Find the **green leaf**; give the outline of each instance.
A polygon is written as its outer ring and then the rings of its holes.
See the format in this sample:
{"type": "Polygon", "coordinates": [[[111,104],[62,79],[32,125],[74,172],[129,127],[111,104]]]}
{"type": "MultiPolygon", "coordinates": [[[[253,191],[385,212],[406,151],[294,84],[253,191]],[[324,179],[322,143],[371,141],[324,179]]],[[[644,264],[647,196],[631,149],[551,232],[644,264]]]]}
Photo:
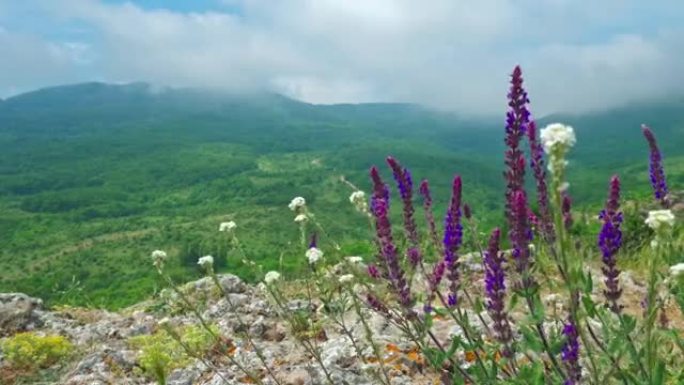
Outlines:
{"type": "Polygon", "coordinates": [[[533,317],[534,322],[538,324],[543,322],[545,318],[545,309],[543,304],[539,296],[535,296],[533,297],[534,307],[534,311],[532,315],[533,317]]]}
{"type": "Polygon", "coordinates": [[[590,317],[594,318],[596,315],[596,309],[595,304],[589,295],[585,295],[583,296],[582,297],[582,302],[585,310],[589,316],[590,317]]]}
{"type": "Polygon", "coordinates": [[[621,318],[623,323],[623,329],[624,333],[628,334],[635,330],[636,326],[636,321],[635,317],[629,315],[623,314],[621,318]]]}
{"type": "Polygon", "coordinates": [[[539,353],[543,351],[543,344],[536,332],[529,327],[522,327],[520,330],[523,335],[523,341],[527,347],[534,351],[539,353]]]}
{"type": "Polygon", "coordinates": [[[589,294],[593,292],[593,279],[591,274],[589,273],[588,273],[584,275],[584,292],[589,294]]]}
{"type": "Polygon", "coordinates": [[[665,364],[663,361],[659,361],[656,366],[654,371],[652,385],[662,385],[664,384],[665,364]]]}

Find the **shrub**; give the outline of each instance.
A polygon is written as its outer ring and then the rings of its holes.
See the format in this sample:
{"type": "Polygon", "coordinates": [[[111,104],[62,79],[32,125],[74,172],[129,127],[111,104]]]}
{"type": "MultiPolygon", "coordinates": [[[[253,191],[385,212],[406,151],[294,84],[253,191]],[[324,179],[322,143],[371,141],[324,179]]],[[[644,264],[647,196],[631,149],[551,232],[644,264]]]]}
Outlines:
{"type": "MultiPolygon", "coordinates": [[[[140,350],[138,361],[145,374],[156,379],[161,384],[165,384],[167,376],[174,369],[188,365],[192,358],[180,343],[165,331],[161,330],[151,335],[143,335],[130,338],[128,342],[133,347],[140,350]]],[[[213,336],[200,326],[188,326],[180,330],[179,333],[181,340],[190,350],[193,354],[202,355],[210,349],[214,341],[213,336]]]]}
{"type": "Polygon", "coordinates": [[[63,336],[55,335],[48,335],[42,336],[32,332],[27,332],[23,333],[19,333],[2,341],[0,346],[7,360],[12,366],[30,369],[36,369],[49,367],[70,356],[73,352],[74,348],[70,341],[63,336]]]}

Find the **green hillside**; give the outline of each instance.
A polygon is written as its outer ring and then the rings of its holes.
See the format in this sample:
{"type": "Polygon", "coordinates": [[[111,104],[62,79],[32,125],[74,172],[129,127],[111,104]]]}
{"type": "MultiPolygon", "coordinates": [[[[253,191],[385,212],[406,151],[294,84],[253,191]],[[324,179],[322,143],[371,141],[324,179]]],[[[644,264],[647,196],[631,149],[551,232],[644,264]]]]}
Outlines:
{"type": "MultiPolygon", "coordinates": [[[[367,223],[348,203],[349,187],[339,181],[340,175],[368,191],[367,170],[371,164],[383,164],[385,155],[392,154],[413,171],[414,179],[430,178],[439,211],[443,210],[451,177],[457,172],[463,176],[465,197],[486,224],[498,220],[501,209],[504,100],[501,117],[490,119],[469,119],[408,104],[312,105],[271,94],[233,95],[211,90],[159,89],[143,84],[118,86],[93,83],[39,90],[0,102],[0,291],[21,291],[53,301],[116,307],[131,304],[152,293],[158,282],[147,258],[151,249],[166,249],[172,257],[171,268],[177,280],[197,278],[196,257],[206,254],[225,257],[227,239],[217,231],[220,221],[236,220],[245,252],[268,267],[277,266],[281,253],[289,274],[296,274],[303,253],[297,243],[300,233],[286,205],[293,196],[304,196],[332,239],[343,246],[339,255],[353,253],[370,254],[367,232],[367,223]]],[[[683,158],[684,100],[630,106],[623,109],[586,115],[549,117],[540,123],[559,119],[576,127],[579,142],[572,153],[571,191],[579,205],[600,205],[605,191],[597,189],[613,172],[622,171],[626,190],[633,196],[647,196],[647,150],[638,127],[643,121],[652,124],[671,168],[670,180],[677,184],[684,182],[684,170],[678,165],[683,158]]],[[[248,276],[235,254],[219,259],[221,268],[248,276]]]]}

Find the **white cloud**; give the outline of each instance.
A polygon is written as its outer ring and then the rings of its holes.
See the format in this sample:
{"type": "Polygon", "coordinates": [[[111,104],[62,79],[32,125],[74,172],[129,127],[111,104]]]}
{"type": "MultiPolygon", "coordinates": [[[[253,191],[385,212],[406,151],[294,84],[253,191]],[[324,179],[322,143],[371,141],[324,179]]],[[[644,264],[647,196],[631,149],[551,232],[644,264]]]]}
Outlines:
{"type": "Polygon", "coordinates": [[[15,86],[21,88],[37,86],[39,80],[49,83],[84,80],[93,74],[111,81],[143,80],[160,84],[223,87],[234,89],[268,88],[312,102],[409,101],[474,113],[503,113],[509,71],[516,63],[522,63],[535,112],[585,110],[610,106],[637,99],[684,91],[684,78],[677,73],[684,61],[684,29],[677,29],[675,22],[659,24],[659,17],[677,19],[676,15],[684,16],[684,6],[669,0],[645,8],[640,0],[606,0],[602,2],[555,0],[542,3],[530,0],[433,1],[385,0],[229,0],[226,14],[215,11],[190,13],[144,9],[132,4],[107,4],[92,0],[65,0],[61,2],[37,2],[46,18],[63,27],[72,23],[85,23],[95,33],[85,41],[54,42],[50,37],[32,37],[25,50],[9,56],[12,63],[26,62],[26,55],[43,55],[49,66],[28,66],[19,78],[0,77],[0,90],[15,86]],[[650,26],[642,20],[647,13],[653,19],[650,26]]]}

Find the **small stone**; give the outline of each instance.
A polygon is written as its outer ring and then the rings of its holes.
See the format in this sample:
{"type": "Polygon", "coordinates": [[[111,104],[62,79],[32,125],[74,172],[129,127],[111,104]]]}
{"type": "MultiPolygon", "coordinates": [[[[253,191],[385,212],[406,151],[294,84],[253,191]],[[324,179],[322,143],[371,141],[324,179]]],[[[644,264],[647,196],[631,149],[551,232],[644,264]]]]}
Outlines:
{"type": "Polygon", "coordinates": [[[312,385],[313,383],[312,379],[309,373],[304,369],[298,368],[285,375],[283,379],[283,385],[312,385]]]}

